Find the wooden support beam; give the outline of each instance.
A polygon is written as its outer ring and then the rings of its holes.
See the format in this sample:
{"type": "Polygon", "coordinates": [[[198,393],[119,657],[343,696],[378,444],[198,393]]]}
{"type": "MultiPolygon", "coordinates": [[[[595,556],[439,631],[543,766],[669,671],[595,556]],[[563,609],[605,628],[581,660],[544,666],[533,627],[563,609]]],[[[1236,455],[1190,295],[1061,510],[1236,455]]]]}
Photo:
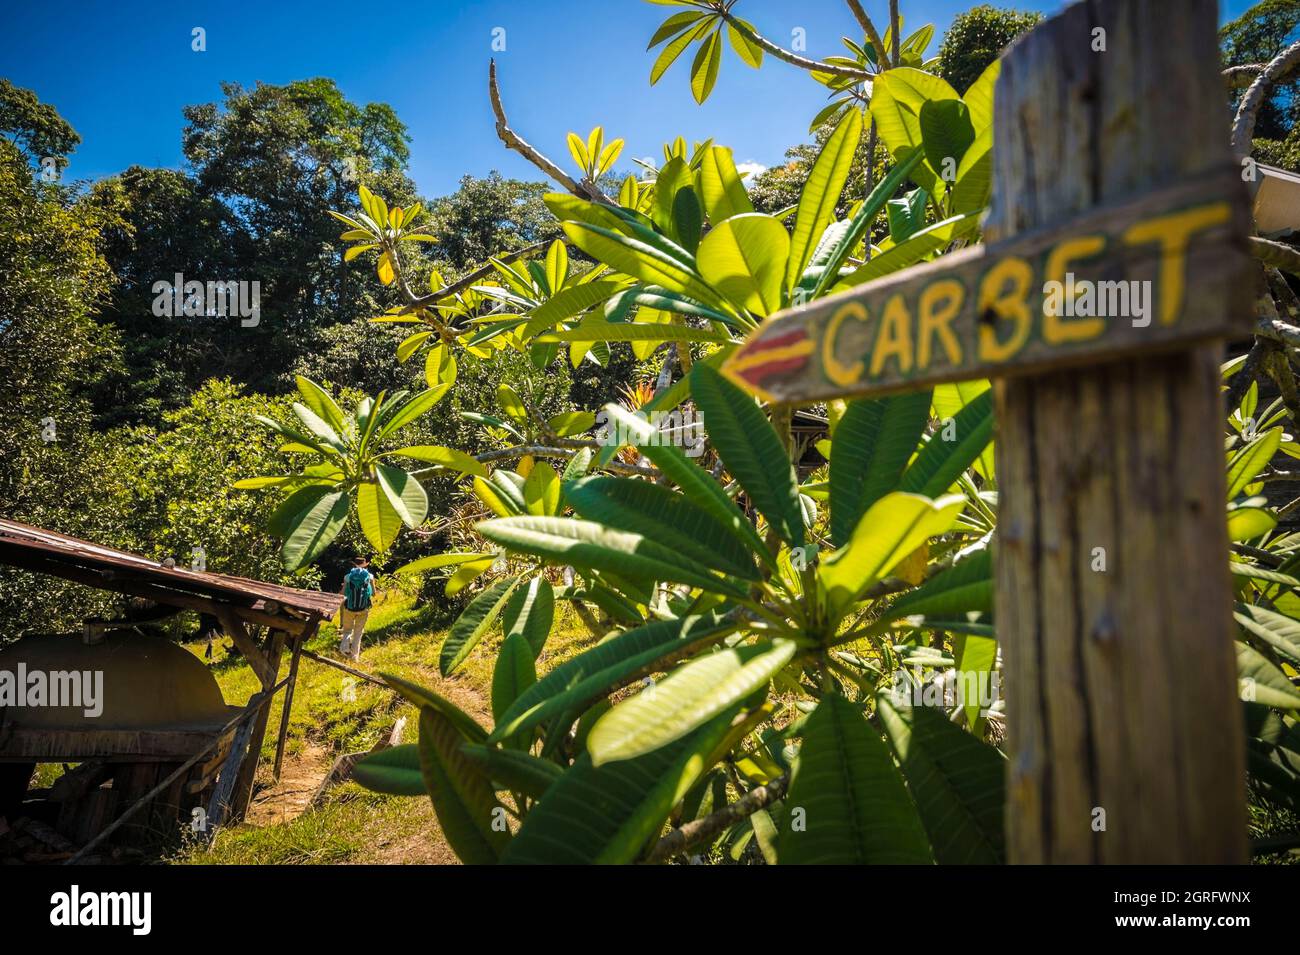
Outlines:
{"type": "Polygon", "coordinates": [[[389,684],[379,677],[349,666],[340,662],[304,649],[302,655],[314,661],[331,667],[373,684],[388,688],[389,684]]]}
{"type": "MultiPolygon", "coordinates": [[[[1219,368],[1221,341],[1091,367],[996,382],[999,522],[996,558],[996,621],[1006,663],[1010,771],[1007,818],[1009,861],[1023,863],[1239,863],[1247,860],[1243,735],[1233,652],[1219,368]]],[[[1182,0],[1175,16],[1158,0],[1092,0],[1069,7],[1018,42],[1006,53],[996,93],[993,205],[985,229],[987,241],[1003,240],[1135,195],[1233,168],[1218,71],[1215,0],[1182,0]]],[[[1196,291],[1198,310],[1219,310],[1227,324],[1250,315],[1250,282],[1219,274],[1196,291]]]]}
{"type": "MultiPolygon", "coordinates": [[[[243,768],[251,762],[255,770],[258,752],[251,744],[258,718],[264,717],[275,694],[288,681],[283,681],[271,688],[254,695],[239,718],[239,728],[210,799],[207,810],[207,838],[211,838],[217,828],[225,823],[228,814],[237,819],[241,816],[235,812],[243,768]]],[[[262,724],[264,731],[265,725],[264,718],[262,724]]]]}
{"type": "MultiPolygon", "coordinates": [[[[211,795],[206,812],[206,836],[211,839],[217,828],[223,825],[230,809],[242,766],[247,758],[256,759],[256,754],[250,752],[249,743],[257,713],[263,709],[259,704],[258,710],[250,713],[240,725],[228,756],[222,767],[217,784],[211,795]]],[[[255,700],[250,700],[250,712],[255,700]]],[[[266,702],[255,697],[258,703],[266,702]]]]}
{"type": "Polygon", "coordinates": [[[304,643],[317,632],[314,626],[307,634],[294,638],[292,646],[292,654],[277,740],[273,774],[277,783],[280,777],[286,744],[299,665],[304,643]]]}
{"type": "MultiPolygon", "coordinates": [[[[242,819],[251,800],[256,775],[270,714],[269,701],[252,720],[252,732],[249,740],[248,753],[240,769],[234,792],[234,799],[231,809],[234,820],[242,819]]],[[[272,631],[265,658],[267,669],[270,675],[270,683],[263,681],[269,692],[274,693],[274,682],[279,670],[280,661],[287,636],[283,631],[272,631]]],[[[283,686],[287,684],[287,678],[278,685],[283,686]]]]}
{"type": "Polygon", "coordinates": [[[253,635],[243,620],[228,607],[220,606],[215,609],[215,614],[221,622],[223,630],[232,640],[237,648],[245,658],[265,689],[273,684],[277,675],[265,653],[258,647],[253,635]]]}

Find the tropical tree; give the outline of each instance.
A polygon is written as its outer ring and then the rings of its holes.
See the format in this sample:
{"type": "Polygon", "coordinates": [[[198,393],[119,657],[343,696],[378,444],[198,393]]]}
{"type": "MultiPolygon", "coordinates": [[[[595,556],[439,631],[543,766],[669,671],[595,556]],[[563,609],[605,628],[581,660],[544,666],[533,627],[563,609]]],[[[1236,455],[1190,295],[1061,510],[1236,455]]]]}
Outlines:
{"type": "Polygon", "coordinates": [[[955,15],[939,47],[937,69],[938,74],[956,89],[964,91],[994,62],[1012,41],[1035,26],[1042,18],[1039,13],[1000,8],[987,4],[982,4],[955,15]]]}
{"type": "MultiPolygon", "coordinates": [[[[649,45],[663,44],[652,82],[692,45],[691,92],[701,102],[716,84],[724,39],[748,66],[761,67],[763,53],[812,73],[839,97],[792,209],[757,213],[727,148],[712,142],[666,144],[663,164],[610,183],[614,154],[601,129],[569,139],[576,176],[540,153],[510,128],[493,66],[488,86],[501,141],[545,171],[564,189],[542,197],[569,244],[596,264],[579,273],[564,242],[534,242],[418,294],[402,243],[427,241],[420,225],[367,189],[359,193],[365,216],[347,216],[347,258],[372,257],[380,280],[403,298],[376,321],[419,326],[398,348],[402,361],[421,352],[431,391],[455,379],[457,363],[524,354],[537,366],[604,364],[621,344],[660,363],[653,394],[634,411],[617,402],[548,418],[503,380],[493,408],[463,412],[504,447],[462,458],[443,447],[420,458],[457,475],[488,512],[470,549],[418,558],[403,573],[451,570],[447,591],[480,586],[444,640],[439,670],[451,675],[498,633],[489,728],[431,689],[384,677],[420,711],[420,740],[363,760],[357,777],[377,791],[430,797],[450,845],[465,862],[661,862],[689,852],[765,862],[995,862],[1003,859],[1003,707],[993,691],[1000,667],[991,592],[996,499],[989,383],[969,382],[914,394],[824,405],[820,465],[805,466],[787,408],[764,407],[719,370],[738,342],[774,314],[977,242],[990,182],[995,61],[960,95],[923,56],[933,30],[904,35],[896,8],[882,33],[854,0],[847,5],[863,31],[854,56],[811,59],[778,47],[733,13],[734,2],[679,0],[649,45]],[[596,645],[540,674],[558,603],[568,603],[598,634],[596,645]],[[699,412],[714,461],[693,462],[654,414],[699,412]],[[885,155],[859,200],[844,201],[864,139],[885,155]]],[[[1259,492],[1274,453],[1293,446],[1278,424],[1287,398],[1256,416],[1257,393],[1239,389],[1245,358],[1224,369],[1237,421],[1226,461],[1242,630],[1241,665],[1260,709],[1250,710],[1253,787],[1290,806],[1297,789],[1292,545],[1259,492]]],[[[343,448],[316,447],[321,471],[274,479],[329,512],[366,481],[396,511],[425,473],[389,490],[354,439],[343,448]]],[[[322,520],[286,503],[281,536],[313,535],[322,520]]],[[[357,414],[333,434],[363,433],[357,414]]]]}

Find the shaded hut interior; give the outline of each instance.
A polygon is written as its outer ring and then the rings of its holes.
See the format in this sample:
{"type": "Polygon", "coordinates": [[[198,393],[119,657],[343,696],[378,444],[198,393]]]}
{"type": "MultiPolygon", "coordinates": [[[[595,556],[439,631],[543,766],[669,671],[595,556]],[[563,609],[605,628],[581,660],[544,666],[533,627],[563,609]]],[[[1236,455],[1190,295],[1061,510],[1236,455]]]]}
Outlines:
{"type": "Polygon", "coordinates": [[[243,817],[249,803],[275,697],[284,690],[274,770],[278,777],[301,647],[338,609],[342,596],[184,568],[0,518],[0,563],[127,596],[152,624],[187,610],[213,617],[256,673],[262,688],[247,701],[226,701],[207,665],[181,646],[144,628],[140,612],[118,620],[86,619],[80,633],[28,635],[0,650],[0,839],[21,850],[19,861],[108,861],[115,847],[130,846],[183,827],[203,837],[243,817]],[[48,787],[32,786],[38,764],[55,763],[69,767],[48,787]],[[276,681],[286,652],[291,656],[288,676],[276,681]]]}

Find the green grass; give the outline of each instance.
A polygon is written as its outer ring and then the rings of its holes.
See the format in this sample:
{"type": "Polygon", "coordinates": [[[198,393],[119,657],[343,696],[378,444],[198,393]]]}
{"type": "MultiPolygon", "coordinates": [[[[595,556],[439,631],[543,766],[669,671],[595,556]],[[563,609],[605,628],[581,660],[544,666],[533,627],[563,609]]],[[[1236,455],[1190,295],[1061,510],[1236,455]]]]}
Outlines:
{"type": "MultiPolygon", "coordinates": [[[[323,805],[284,823],[262,825],[244,824],[219,833],[211,846],[190,845],[173,860],[190,864],[310,864],[455,860],[442,841],[429,800],[383,796],[349,783],[334,790],[323,805]]],[[[358,669],[372,674],[390,673],[437,690],[490,727],[491,673],[502,637],[499,630],[477,646],[459,672],[444,680],[437,671],[438,652],[451,620],[401,594],[380,595],[370,616],[358,669]]],[[[389,734],[396,719],[407,717],[405,741],[416,741],[416,710],[386,688],[361,681],[331,667],[301,659],[287,736],[286,777],[294,759],[309,750],[320,758],[322,776],[337,755],[368,749],[389,734]]],[[[261,688],[256,677],[241,656],[230,656],[223,640],[214,645],[213,671],[228,703],[241,704],[261,688]]],[[[537,667],[543,673],[595,643],[595,639],[573,618],[561,611],[537,667]]],[[[273,700],[258,782],[269,784],[284,693],[273,700]]],[[[306,647],[316,653],[338,659],[336,627],[328,623],[306,647]]],[[[207,643],[195,641],[187,647],[202,659],[207,643]]],[[[281,664],[280,677],[288,676],[288,653],[281,664]]]]}
{"type": "Polygon", "coordinates": [[[383,851],[395,841],[406,842],[428,835],[432,839],[437,838],[436,821],[425,800],[399,799],[369,792],[354,784],[347,784],[339,789],[325,805],[305,813],[286,823],[258,827],[246,825],[220,833],[211,849],[192,848],[182,860],[190,864],[296,865],[353,863],[403,860],[386,858],[383,851]]]}

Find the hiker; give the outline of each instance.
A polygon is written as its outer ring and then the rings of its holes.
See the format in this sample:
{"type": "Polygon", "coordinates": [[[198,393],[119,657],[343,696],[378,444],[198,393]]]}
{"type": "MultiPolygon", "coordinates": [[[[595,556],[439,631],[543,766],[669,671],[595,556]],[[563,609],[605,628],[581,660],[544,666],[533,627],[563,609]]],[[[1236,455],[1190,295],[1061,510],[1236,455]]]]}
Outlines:
{"type": "Polygon", "coordinates": [[[342,655],[355,661],[359,659],[364,629],[374,595],[373,576],[367,569],[368,563],[367,558],[358,556],[353,560],[353,566],[345,576],[342,589],[344,603],[340,613],[340,643],[339,650],[342,655]]]}

